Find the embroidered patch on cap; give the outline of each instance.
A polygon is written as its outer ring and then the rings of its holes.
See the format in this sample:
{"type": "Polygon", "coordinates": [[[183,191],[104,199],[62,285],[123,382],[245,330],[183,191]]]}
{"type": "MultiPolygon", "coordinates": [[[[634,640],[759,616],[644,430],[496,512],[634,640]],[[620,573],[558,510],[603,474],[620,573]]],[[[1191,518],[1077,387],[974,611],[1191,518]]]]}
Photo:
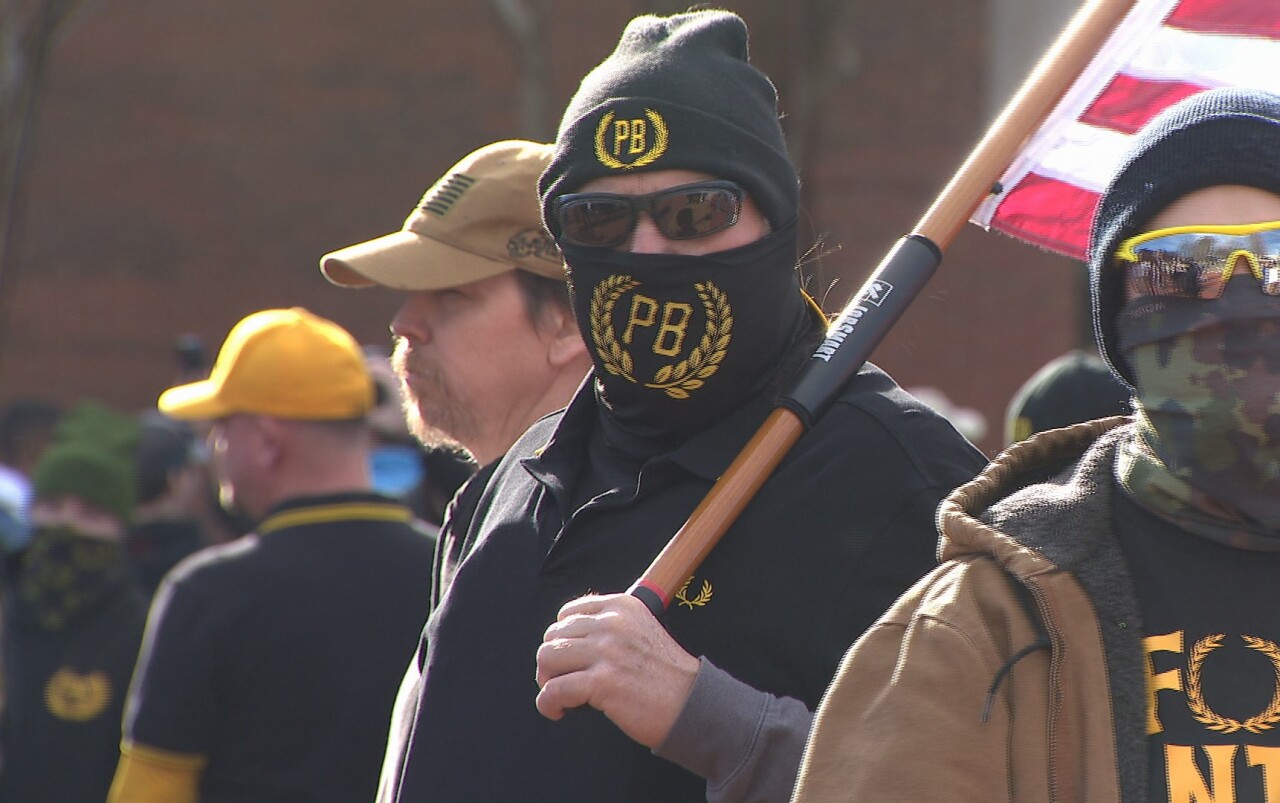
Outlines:
{"type": "Polygon", "coordinates": [[[597,159],[605,167],[617,170],[633,169],[651,164],[661,157],[667,149],[669,135],[667,125],[662,116],[655,110],[646,107],[643,118],[620,118],[612,110],[604,114],[596,128],[594,142],[597,159]]]}
{"type": "Polygon", "coordinates": [[[475,184],[476,179],[461,173],[452,173],[447,176],[437,183],[423,200],[422,209],[443,217],[471,186],[475,184]]]}
{"type": "Polygon", "coordinates": [[[528,228],[520,231],[511,237],[507,243],[507,252],[514,259],[533,257],[561,264],[562,258],[560,251],[554,240],[544,228],[528,228]]]}

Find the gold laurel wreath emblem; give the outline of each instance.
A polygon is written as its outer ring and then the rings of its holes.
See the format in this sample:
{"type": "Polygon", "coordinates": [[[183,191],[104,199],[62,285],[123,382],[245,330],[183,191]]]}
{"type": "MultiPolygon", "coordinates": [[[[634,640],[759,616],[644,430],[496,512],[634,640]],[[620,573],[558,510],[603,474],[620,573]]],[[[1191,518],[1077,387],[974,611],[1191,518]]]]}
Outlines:
{"type": "Polygon", "coordinates": [[[713,594],[712,584],[708,581],[703,580],[699,593],[691,599],[687,595],[689,587],[695,578],[691,575],[676,593],[674,597],[678,604],[687,607],[691,610],[697,607],[703,607],[709,602],[713,594]]]}
{"type": "Polygon", "coordinates": [[[111,683],[105,673],[98,671],[82,674],[65,667],[55,672],[45,686],[44,695],[47,710],[59,719],[77,722],[86,722],[103,713],[111,699],[111,683]]]}
{"type": "Polygon", "coordinates": [[[1226,734],[1243,730],[1256,734],[1272,729],[1280,719],[1280,647],[1271,641],[1246,635],[1241,636],[1246,646],[1265,655],[1271,660],[1276,676],[1276,690],[1270,703],[1262,712],[1243,721],[1219,715],[1210,708],[1204,697],[1202,686],[1202,666],[1205,659],[1211,652],[1221,646],[1225,634],[1213,634],[1197,641],[1191,652],[1188,668],[1187,694],[1188,704],[1194,718],[1211,730],[1226,734]]]}
{"type": "Polygon", "coordinates": [[[717,372],[720,364],[726,356],[732,333],[733,321],[732,309],[725,294],[711,282],[694,284],[706,314],[707,327],[697,347],[691,352],[689,357],[674,364],[663,366],[656,371],[652,381],[644,386],[663,390],[668,396],[678,399],[688,399],[691,391],[702,387],[705,380],[717,372]]]}
{"type": "Polygon", "coordinates": [[[597,285],[593,292],[590,307],[590,327],[593,343],[606,371],[635,383],[632,358],[618,343],[612,322],[612,313],[618,299],[624,294],[640,284],[628,275],[612,275],[597,285]]]}
{"type": "Polygon", "coordinates": [[[606,144],[606,134],[615,117],[614,112],[610,111],[605,114],[597,126],[594,139],[594,146],[597,159],[602,165],[611,169],[633,169],[651,164],[664,154],[668,144],[669,135],[666,123],[658,112],[647,107],[644,112],[654,129],[654,140],[652,146],[633,162],[627,163],[621,161],[608,152],[606,144]]]}
{"type": "MultiPolygon", "coordinates": [[[[672,399],[688,399],[691,392],[703,386],[706,379],[715,374],[726,355],[732,336],[733,319],[732,308],[725,294],[711,282],[694,284],[706,314],[707,326],[698,344],[686,359],[659,367],[645,387],[661,390],[672,399]]],[[[628,275],[612,275],[597,285],[593,291],[590,306],[590,330],[593,344],[605,370],[610,373],[636,383],[633,358],[618,342],[613,324],[612,313],[620,297],[641,284],[628,275]]]]}

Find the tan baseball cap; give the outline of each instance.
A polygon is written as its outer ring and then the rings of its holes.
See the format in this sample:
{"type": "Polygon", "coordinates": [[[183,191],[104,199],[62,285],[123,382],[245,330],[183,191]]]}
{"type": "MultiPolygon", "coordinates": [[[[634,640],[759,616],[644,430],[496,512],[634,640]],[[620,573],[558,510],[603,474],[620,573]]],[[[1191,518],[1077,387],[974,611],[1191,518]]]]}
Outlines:
{"type": "Polygon", "coordinates": [[[239,413],[259,414],[299,420],[331,420],[354,419],[366,415],[374,406],[376,392],[359,344],[343,327],[302,308],[261,310],[246,317],[233,327],[223,344],[208,379],[167,389],[158,399],[158,410],[178,420],[216,419],[239,413]]]}
{"type": "Polygon", "coordinates": [[[451,287],[485,278],[516,268],[559,280],[565,279],[560,252],[541,222],[537,183],[553,152],[553,145],[520,140],[505,140],[482,147],[460,160],[424,194],[417,208],[409,215],[400,231],[326,254],[320,261],[320,270],[332,284],[351,287],[379,285],[402,290],[427,290],[451,287]]]}

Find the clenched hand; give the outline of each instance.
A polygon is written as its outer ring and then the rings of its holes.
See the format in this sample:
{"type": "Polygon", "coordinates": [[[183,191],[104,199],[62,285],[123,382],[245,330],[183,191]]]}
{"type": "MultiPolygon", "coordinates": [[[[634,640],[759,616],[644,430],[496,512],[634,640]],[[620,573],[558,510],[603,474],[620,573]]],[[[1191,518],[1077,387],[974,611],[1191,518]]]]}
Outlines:
{"type": "Polygon", "coordinates": [[[627,594],[582,597],[561,607],[557,621],[548,628],[537,654],[537,681],[541,689],[535,702],[539,711],[551,720],[559,720],[567,709],[587,704],[601,711],[630,738],[652,749],[663,741],[674,724],[689,695],[699,668],[699,660],[682,649],[639,599],[627,594]]]}

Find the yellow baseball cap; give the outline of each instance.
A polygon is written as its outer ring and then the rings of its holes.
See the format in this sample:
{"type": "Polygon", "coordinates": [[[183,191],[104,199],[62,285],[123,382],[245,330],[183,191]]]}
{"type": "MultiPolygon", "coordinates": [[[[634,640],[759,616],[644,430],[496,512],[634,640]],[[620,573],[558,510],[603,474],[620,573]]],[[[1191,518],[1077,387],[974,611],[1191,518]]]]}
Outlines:
{"type": "Polygon", "coordinates": [[[339,325],[299,307],[258,311],[240,320],[227,335],[208,379],[171,388],[159,396],[158,409],[175,419],[217,419],[241,412],[302,420],[332,420],[362,418],[375,404],[375,390],[361,350],[354,338],[339,325]]]}
{"type": "Polygon", "coordinates": [[[485,146],[464,157],[429,189],[399,231],[326,254],[320,260],[320,270],[332,284],[349,287],[383,286],[403,290],[428,290],[452,287],[479,280],[517,268],[554,279],[565,280],[560,252],[542,224],[536,185],[554,150],[552,145],[521,140],[507,140],[485,146]]]}

